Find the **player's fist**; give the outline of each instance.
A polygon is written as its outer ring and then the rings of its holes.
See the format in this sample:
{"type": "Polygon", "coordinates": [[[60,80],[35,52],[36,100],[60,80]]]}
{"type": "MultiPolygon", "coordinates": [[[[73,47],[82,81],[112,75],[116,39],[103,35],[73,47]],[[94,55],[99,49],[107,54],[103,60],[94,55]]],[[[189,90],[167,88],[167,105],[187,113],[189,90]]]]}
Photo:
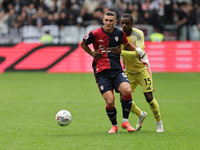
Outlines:
{"type": "Polygon", "coordinates": [[[119,46],[117,47],[112,47],[110,50],[112,53],[116,55],[120,55],[121,53],[121,47],[119,46]]]}
{"type": "Polygon", "coordinates": [[[100,59],[101,58],[103,54],[95,50],[92,52],[93,57],[96,59],[100,59]]]}
{"type": "Polygon", "coordinates": [[[140,48],[136,48],[135,50],[138,54],[140,57],[141,58],[143,58],[145,56],[145,52],[141,49],[140,48]]]}

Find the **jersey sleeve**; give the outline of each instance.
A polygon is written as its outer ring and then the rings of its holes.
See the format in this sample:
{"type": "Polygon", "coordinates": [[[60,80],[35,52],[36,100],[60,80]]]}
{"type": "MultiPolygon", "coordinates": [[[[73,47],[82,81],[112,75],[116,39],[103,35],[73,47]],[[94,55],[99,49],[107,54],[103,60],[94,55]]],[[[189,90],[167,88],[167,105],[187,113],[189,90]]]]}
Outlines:
{"type": "Polygon", "coordinates": [[[128,43],[128,40],[124,31],[123,32],[122,44],[124,44],[128,43]]]}
{"type": "Polygon", "coordinates": [[[85,43],[85,45],[90,45],[88,44],[94,43],[94,37],[92,32],[89,32],[83,39],[83,40],[85,43]]]}
{"type": "Polygon", "coordinates": [[[121,54],[119,55],[129,58],[137,57],[138,55],[136,51],[131,51],[121,50],[121,54]]]}
{"type": "Polygon", "coordinates": [[[143,50],[145,49],[144,40],[144,35],[142,31],[138,31],[138,32],[140,36],[139,40],[137,37],[136,44],[135,45],[143,50]]]}

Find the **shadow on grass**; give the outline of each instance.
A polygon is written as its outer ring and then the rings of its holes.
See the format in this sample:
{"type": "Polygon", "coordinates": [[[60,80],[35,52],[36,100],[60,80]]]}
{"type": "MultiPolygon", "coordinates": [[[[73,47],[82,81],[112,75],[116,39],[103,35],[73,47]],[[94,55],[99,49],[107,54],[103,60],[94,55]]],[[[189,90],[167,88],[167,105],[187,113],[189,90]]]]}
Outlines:
{"type": "Polygon", "coordinates": [[[108,134],[110,133],[100,131],[92,132],[78,132],[74,131],[73,133],[73,131],[67,132],[68,131],[61,133],[63,134],[57,133],[54,134],[52,133],[47,134],[47,136],[66,137],[64,136],[73,137],[91,137],[96,136],[94,137],[101,136],[120,136],[118,135],[122,136],[120,135],[132,136],[136,135],[139,136],[148,135],[148,136],[156,134],[165,134],[163,133],[156,133],[156,131],[149,131],[151,130],[138,131],[132,132],[128,133],[130,132],[123,130],[125,131],[120,131],[116,133],[108,134]]]}

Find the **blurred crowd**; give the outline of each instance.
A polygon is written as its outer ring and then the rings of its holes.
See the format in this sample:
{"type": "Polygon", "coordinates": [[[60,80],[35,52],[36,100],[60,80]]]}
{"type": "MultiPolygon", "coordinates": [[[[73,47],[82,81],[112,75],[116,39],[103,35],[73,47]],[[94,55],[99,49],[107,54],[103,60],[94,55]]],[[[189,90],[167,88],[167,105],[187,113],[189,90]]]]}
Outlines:
{"type": "Polygon", "coordinates": [[[36,26],[40,28],[44,25],[57,25],[61,28],[68,25],[85,26],[98,24],[99,25],[103,24],[102,21],[103,15],[106,11],[111,10],[115,11],[117,14],[118,20],[123,13],[129,13],[133,16],[135,24],[147,24],[153,26],[161,32],[164,30],[164,25],[168,24],[171,25],[175,25],[179,28],[184,25],[187,25],[188,27],[196,25],[200,31],[200,0],[0,0],[0,24],[5,24],[12,28],[20,28],[26,25],[32,25],[36,26]]]}

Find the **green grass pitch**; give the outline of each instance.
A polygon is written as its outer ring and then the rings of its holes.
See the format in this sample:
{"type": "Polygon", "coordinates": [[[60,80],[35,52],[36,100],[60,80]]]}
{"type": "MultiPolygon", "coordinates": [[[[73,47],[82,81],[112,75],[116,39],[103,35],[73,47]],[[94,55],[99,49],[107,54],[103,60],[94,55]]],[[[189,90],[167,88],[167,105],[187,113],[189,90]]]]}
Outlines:
{"type": "MultiPolygon", "coordinates": [[[[92,73],[84,74],[50,74],[43,72],[7,72],[0,75],[0,150],[134,150],[138,149],[147,150],[175,150],[179,149],[184,150],[199,150],[200,148],[200,73],[153,73],[154,85],[155,90],[154,95],[160,106],[161,114],[164,125],[165,133],[156,133],[156,123],[150,110],[149,106],[144,99],[141,87],[138,87],[133,95],[133,99],[140,108],[148,113],[148,116],[144,122],[141,131],[130,133],[120,127],[122,119],[122,112],[119,100],[119,94],[115,93],[116,101],[116,107],[118,112],[117,117],[119,128],[118,133],[114,134],[108,134],[107,132],[111,127],[105,111],[105,103],[96,85],[94,77],[92,73]],[[62,109],[70,111],[73,117],[72,122],[68,127],[61,127],[55,123],[55,114],[62,109]]],[[[135,127],[137,120],[136,115],[130,114],[129,120],[131,125],[135,127]]]]}

